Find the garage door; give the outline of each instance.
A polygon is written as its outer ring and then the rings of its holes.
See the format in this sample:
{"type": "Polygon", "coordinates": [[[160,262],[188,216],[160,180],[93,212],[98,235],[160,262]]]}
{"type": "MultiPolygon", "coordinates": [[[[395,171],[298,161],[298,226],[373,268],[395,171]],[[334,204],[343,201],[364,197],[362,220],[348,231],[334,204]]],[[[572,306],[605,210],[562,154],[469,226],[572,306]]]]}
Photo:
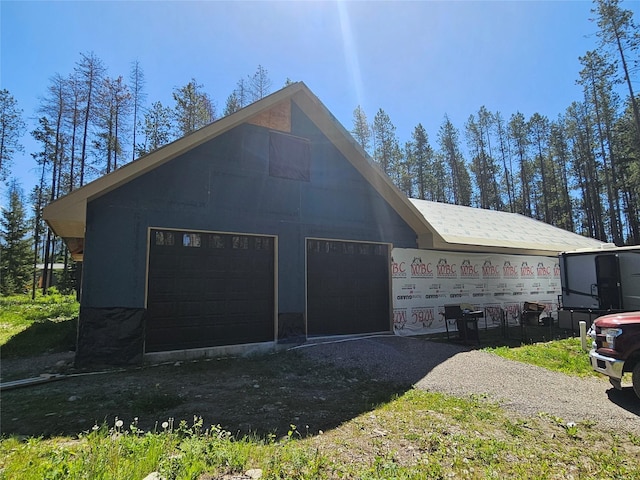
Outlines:
{"type": "Polygon", "coordinates": [[[270,341],[274,341],[274,238],[270,237],[179,231],[155,230],[151,231],[150,241],[145,352],[152,352],[270,341]]]}
{"type": "Polygon", "coordinates": [[[307,327],[308,335],[332,335],[370,333],[390,330],[390,303],[389,254],[388,245],[308,239],[307,244],[307,327]]]}

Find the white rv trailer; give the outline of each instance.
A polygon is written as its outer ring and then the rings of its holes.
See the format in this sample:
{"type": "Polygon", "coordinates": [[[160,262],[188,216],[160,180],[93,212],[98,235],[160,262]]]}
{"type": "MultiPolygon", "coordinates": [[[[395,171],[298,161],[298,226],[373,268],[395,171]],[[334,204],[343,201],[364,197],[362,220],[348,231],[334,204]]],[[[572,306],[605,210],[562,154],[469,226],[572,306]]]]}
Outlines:
{"type": "Polygon", "coordinates": [[[604,244],[601,248],[591,249],[586,249],[564,252],[559,255],[559,263],[561,278],[561,304],[563,310],[582,311],[593,311],[602,314],[610,311],[614,312],[627,311],[640,311],[640,246],[618,247],[612,244],[604,244]]]}

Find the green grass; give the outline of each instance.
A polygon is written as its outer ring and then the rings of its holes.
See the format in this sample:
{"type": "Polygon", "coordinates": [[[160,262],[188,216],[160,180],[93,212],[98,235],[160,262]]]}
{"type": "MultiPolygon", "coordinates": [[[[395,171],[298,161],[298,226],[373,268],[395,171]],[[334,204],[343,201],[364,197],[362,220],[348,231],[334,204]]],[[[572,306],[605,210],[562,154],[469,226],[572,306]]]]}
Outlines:
{"type": "Polygon", "coordinates": [[[46,296],[38,295],[34,301],[27,295],[0,297],[0,354],[2,358],[30,356],[43,353],[64,351],[75,347],[75,339],[79,306],[74,296],[62,295],[54,292],[46,296]]]}
{"type": "Polygon", "coordinates": [[[500,347],[487,347],[485,350],[496,354],[505,358],[539,366],[550,370],[583,377],[590,376],[598,376],[597,372],[593,370],[590,364],[588,355],[581,347],[581,342],[579,338],[569,338],[558,340],[531,344],[527,344],[516,347],[498,346],[500,347]]]}
{"type": "Polygon", "coordinates": [[[0,441],[0,478],[43,479],[140,479],[155,471],[168,479],[208,479],[241,474],[250,469],[261,469],[263,479],[315,479],[348,478],[376,479],[469,478],[640,478],[640,441],[636,437],[610,434],[599,430],[587,423],[572,424],[558,418],[542,415],[535,418],[519,419],[508,415],[497,405],[478,397],[458,398],[438,393],[410,390],[404,394],[341,425],[332,431],[315,436],[303,436],[293,424],[287,435],[279,439],[272,436],[261,438],[249,435],[237,437],[217,426],[206,426],[196,417],[190,426],[184,422],[174,427],[170,419],[151,432],[142,432],[134,425],[97,426],[75,438],[32,439],[22,440],[11,438],[0,441]]]}

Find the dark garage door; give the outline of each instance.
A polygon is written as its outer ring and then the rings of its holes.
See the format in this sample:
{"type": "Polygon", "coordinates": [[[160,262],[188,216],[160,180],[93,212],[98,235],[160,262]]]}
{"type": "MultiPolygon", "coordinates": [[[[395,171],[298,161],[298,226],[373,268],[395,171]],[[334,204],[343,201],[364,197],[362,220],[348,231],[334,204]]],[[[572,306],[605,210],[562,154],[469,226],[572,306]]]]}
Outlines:
{"type": "Polygon", "coordinates": [[[145,352],[152,352],[270,341],[274,341],[274,241],[272,237],[161,230],[151,230],[145,352]]]}
{"type": "Polygon", "coordinates": [[[308,239],[307,244],[307,322],[308,335],[332,335],[370,333],[390,330],[389,269],[388,245],[308,239]]]}

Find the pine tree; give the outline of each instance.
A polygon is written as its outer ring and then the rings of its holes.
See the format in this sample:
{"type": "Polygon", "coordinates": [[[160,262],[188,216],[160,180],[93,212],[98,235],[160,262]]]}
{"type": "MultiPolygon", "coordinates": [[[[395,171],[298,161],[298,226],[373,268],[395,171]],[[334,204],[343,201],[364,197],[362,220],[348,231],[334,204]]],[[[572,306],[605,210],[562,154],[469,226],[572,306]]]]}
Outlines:
{"type": "Polygon", "coordinates": [[[397,175],[399,144],[396,134],[396,128],[391,121],[389,116],[380,108],[374,118],[373,128],[375,145],[374,150],[374,156],[375,160],[382,170],[396,182],[398,180],[397,175]]]}
{"type": "Polygon", "coordinates": [[[173,93],[173,98],[175,102],[174,115],[177,123],[176,128],[179,137],[185,136],[199,129],[212,122],[215,118],[215,114],[213,104],[209,96],[203,90],[203,85],[197,83],[193,78],[188,84],[180,88],[175,89],[173,93]]]}
{"type": "Polygon", "coordinates": [[[81,61],[76,65],[75,74],[78,79],[81,91],[82,99],[81,105],[82,129],[79,181],[80,186],[84,185],[87,165],[89,138],[90,130],[95,117],[96,103],[95,98],[106,70],[101,60],[92,52],[88,54],[81,54],[81,61]]]}
{"type": "Polygon", "coordinates": [[[422,124],[418,124],[414,129],[409,147],[414,168],[414,176],[418,191],[418,198],[423,199],[428,199],[434,201],[442,200],[438,187],[444,179],[436,177],[433,167],[435,167],[433,150],[429,143],[427,133],[422,124]]]}
{"type": "Polygon", "coordinates": [[[508,207],[508,212],[515,213],[515,198],[513,177],[512,154],[511,143],[508,134],[506,125],[500,112],[496,112],[494,117],[495,123],[495,130],[497,137],[501,160],[502,160],[504,187],[507,193],[508,207]]]}
{"type": "Polygon", "coordinates": [[[118,157],[122,154],[124,145],[126,118],[130,114],[132,106],[132,96],[121,76],[114,79],[104,78],[97,100],[98,104],[98,125],[100,129],[97,135],[98,139],[95,143],[96,147],[107,161],[103,172],[107,174],[118,168],[118,157]]]}
{"type": "Polygon", "coordinates": [[[361,106],[358,105],[353,113],[353,128],[351,132],[355,139],[365,152],[370,153],[371,130],[367,120],[367,116],[361,106]]]}
{"type": "Polygon", "coordinates": [[[141,112],[144,110],[143,105],[146,98],[146,93],[144,92],[145,80],[143,71],[138,60],[137,60],[132,63],[129,79],[129,88],[131,93],[132,123],[132,161],[135,160],[136,154],[136,150],[139,119],[141,112]]]}
{"type": "Polygon", "coordinates": [[[629,60],[635,58],[637,63],[637,53],[640,48],[640,36],[638,32],[638,27],[633,23],[633,11],[621,9],[619,0],[595,0],[596,6],[592,11],[598,15],[597,23],[600,30],[598,34],[601,41],[600,48],[619,58],[622,69],[622,81],[626,84],[629,91],[629,96],[636,127],[636,141],[640,149],[640,110],[639,101],[634,92],[629,60]]]}
{"type": "Polygon", "coordinates": [[[9,92],[9,91],[3,88],[0,92],[0,182],[7,178],[9,166],[16,151],[22,151],[23,148],[19,141],[20,138],[24,132],[25,124],[22,118],[22,110],[18,109],[17,102],[9,92]]]}
{"type": "Polygon", "coordinates": [[[250,100],[252,102],[258,101],[266,96],[270,93],[272,82],[268,75],[268,71],[262,65],[258,65],[257,69],[253,76],[250,76],[248,80],[250,100]]]}
{"type": "Polygon", "coordinates": [[[242,108],[239,98],[235,90],[227,97],[227,99],[225,104],[225,108],[223,112],[223,116],[227,116],[232,114],[238,111],[242,108]]]}
{"type": "Polygon", "coordinates": [[[15,181],[10,184],[8,195],[8,208],[2,210],[2,214],[0,218],[0,224],[2,239],[0,246],[0,292],[5,295],[24,293],[30,281],[31,273],[30,265],[31,261],[31,241],[28,236],[29,226],[25,211],[22,191],[15,181]]]}
{"type": "Polygon", "coordinates": [[[533,174],[533,170],[529,156],[530,141],[529,134],[529,125],[522,113],[518,112],[511,116],[507,127],[509,137],[514,147],[514,151],[518,168],[517,182],[514,177],[514,193],[515,213],[519,213],[526,216],[532,217],[532,194],[530,181],[533,174]]]}
{"type": "Polygon", "coordinates": [[[171,139],[172,124],[171,121],[172,112],[170,108],[164,107],[160,101],[153,103],[151,107],[144,115],[144,129],[145,143],[136,145],[137,155],[141,156],[150,153],[168,143],[171,139]]]}
{"type": "Polygon", "coordinates": [[[458,205],[471,206],[471,180],[460,149],[459,138],[459,133],[446,114],[445,119],[438,132],[438,144],[440,148],[440,153],[451,175],[451,195],[450,202],[458,205]]]}

